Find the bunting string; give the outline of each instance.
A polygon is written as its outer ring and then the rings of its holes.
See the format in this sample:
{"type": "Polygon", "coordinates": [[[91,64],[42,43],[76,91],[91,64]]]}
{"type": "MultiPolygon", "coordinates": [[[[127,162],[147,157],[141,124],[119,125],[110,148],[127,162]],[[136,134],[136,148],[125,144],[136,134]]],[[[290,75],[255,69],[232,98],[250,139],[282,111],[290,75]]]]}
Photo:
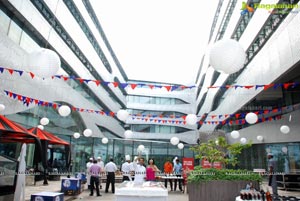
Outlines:
{"type": "MultiPolygon", "coordinates": [[[[55,79],[59,79],[64,81],[73,80],[78,80],[80,84],[86,83],[87,84],[90,82],[95,83],[96,86],[99,86],[101,83],[104,87],[105,86],[111,85],[115,87],[122,87],[124,90],[126,87],[130,87],[132,89],[146,87],[152,89],[160,89],[164,88],[168,91],[175,91],[181,90],[192,89],[196,87],[195,85],[185,86],[187,85],[171,85],[155,84],[135,83],[129,83],[113,82],[97,80],[87,79],[77,77],[73,76],[55,75],[50,78],[55,79]]],[[[2,75],[4,71],[6,71],[11,75],[17,73],[20,77],[24,75],[24,73],[27,74],[33,79],[36,77],[34,73],[26,71],[11,69],[13,68],[9,68],[1,67],[0,65],[0,72],[2,75]]]]}
{"type": "MultiPolygon", "coordinates": [[[[199,119],[205,119],[209,116],[211,120],[207,121],[198,120],[198,124],[206,124],[239,125],[246,124],[245,117],[247,113],[236,113],[234,114],[218,114],[202,115],[196,117],[199,119]],[[233,117],[237,120],[232,120],[233,117]]],[[[147,114],[149,115],[137,114],[130,114],[130,118],[133,120],[139,120],[147,122],[159,123],[180,124],[185,125],[187,124],[186,119],[187,115],[155,115],[147,114]]],[[[264,110],[260,110],[253,112],[259,116],[258,122],[270,121],[275,120],[281,119],[281,116],[283,112],[296,110],[300,109],[300,104],[296,104],[296,105],[264,110]]],[[[37,99],[15,93],[10,91],[4,90],[6,96],[17,101],[21,102],[28,107],[29,105],[33,104],[38,106],[47,107],[51,107],[54,109],[58,109],[62,104],[37,99]]],[[[117,112],[100,110],[88,109],[75,107],[71,107],[72,111],[92,113],[113,117],[116,116],[117,112]]]]}
{"type": "Polygon", "coordinates": [[[291,88],[295,88],[295,87],[299,86],[299,82],[289,82],[287,83],[279,83],[273,84],[275,83],[260,85],[230,85],[214,86],[210,86],[207,88],[216,88],[227,89],[232,88],[237,89],[241,88],[246,89],[255,89],[255,90],[263,88],[263,90],[266,90],[270,88],[276,89],[282,87],[285,89],[291,88]]]}
{"type": "MultiPolygon", "coordinates": [[[[146,87],[152,89],[161,89],[163,88],[170,92],[171,91],[176,91],[189,89],[198,88],[200,88],[194,85],[187,86],[185,85],[169,85],[157,84],[135,83],[129,83],[113,82],[96,80],[80,78],[81,77],[69,76],[59,75],[55,75],[50,78],[55,79],[59,79],[64,81],[73,80],[78,80],[81,84],[85,83],[87,84],[90,82],[94,83],[97,86],[101,85],[106,86],[111,85],[115,87],[120,87],[124,89],[128,87],[132,89],[146,87]]],[[[285,89],[298,87],[300,83],[298,82],[288,82],[286,83],[275,83],[267,84],[245,85],[233,85],[211,86],[206,87],[209,89],[218,88],[227,90],[228,89],[232,88],[236,90],[239,89],[248,89],[248,90],[252,89],[256,90],[261,89],[266,90],[270,88],[276,89],[280,87],[282,87],[285,89]]],[[[9,68],[1,67],[0,65],[0,74],[3,74],[4,71],[7,71],[10,75],[17,74],[21,77],[25,74],[27,74],[33,79],[36,77],[34,73],[26,71],[11,69],[13,68],[9,68]]]]}

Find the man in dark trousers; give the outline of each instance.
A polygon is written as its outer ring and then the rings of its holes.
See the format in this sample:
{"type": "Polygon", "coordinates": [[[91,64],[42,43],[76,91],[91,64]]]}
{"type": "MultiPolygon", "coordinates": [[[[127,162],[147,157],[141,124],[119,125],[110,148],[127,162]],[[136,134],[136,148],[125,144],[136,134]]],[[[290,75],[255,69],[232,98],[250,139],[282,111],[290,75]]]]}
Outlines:
{"type": "Polygon", "coordinates": [[[97,160],[94,160],[92,165],[91,166],[89,170],[90,175],[91,175],[90,183],[91,193],[90,191],[90,196],[93,196],[94,188],[96,188],[97,197],[98,196],[102,196],[100,195],[99,186],[99,180],[100,176],[101,168],[97,163],[97,160]]]}
{"type": "Polygon", "coordinates": [[[272,188],[273,195],[278,195],[277,186],[276,176],[277,170],[277,161],[273,158],[273,154],[272,153],[268,153],[267,155],[268,161],[269,177],[269,186],[273,187],[272,188]]]}
{"type": "Polygon", "coordinates": [[[108,162],[105,166],[105,170],[107,174],[107,179],[106,184],[105,193],[108,193],[108,191],[110,183],[112,184],[112,193],[115,193],[115,172],[117,171],[117,167],[115,163],[113,161],[113,157],[112,159],[111,157],[110,162],[108,162]]]}

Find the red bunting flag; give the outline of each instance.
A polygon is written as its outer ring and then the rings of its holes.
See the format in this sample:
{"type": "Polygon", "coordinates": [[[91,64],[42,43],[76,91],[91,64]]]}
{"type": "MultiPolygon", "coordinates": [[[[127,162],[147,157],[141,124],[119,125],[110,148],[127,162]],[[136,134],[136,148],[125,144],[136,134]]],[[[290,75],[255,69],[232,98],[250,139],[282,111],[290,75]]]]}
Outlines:
{"type": "Polygon", "coordinates": [[[166,91],[170,91],[171,87],[172,86],[163,86],[168,90],[166,91]]]}
{"type": "Polygon", "coordinates": [[[29,72],[30,75],[32,79],[33,79],[35,75],[31,72],[29,72]]]}
{"type": "MultiPolygon", "coordinates": [[[[64,81],[66,81],[70,78],[69,77],[63,76],[62,77],[64,81]]],[[[82,83],[82,82],[81,81],[81,83],[82,83]]]]}
{"type": "Polygon", "coordinates": [[[100,85],[100,81],[98,80],[93,80],[98,87],[100,85]]]}
{"type": "Polygon", "coordinates": [[[269,85],[264,85],[264,90],[270,89],[269,88],[274,86],[274,84],[267,84],[269,85]]]}
{"type": "Polygon", "coordinates": [[[7,69],[12,76],[14,72],[14,70],[13,69],[7,69]]]}
{"type": "Polygon", "coordinates": [[[244,88],[249,89],[253,88],[255,86],[251,85],[246,85],[248,86],[244,86],[244,88]]]}
{"type": "Polygon", "coordinates": [[[116,87],[120,86],[119,85],[119,83],[117,82],[113,82],[113,86],[116,87]]]}
{"type": "Polygon", "coordinates": [[[130,84],[131,88],[134,89],[137,87],[137,84],[130,84]]]}

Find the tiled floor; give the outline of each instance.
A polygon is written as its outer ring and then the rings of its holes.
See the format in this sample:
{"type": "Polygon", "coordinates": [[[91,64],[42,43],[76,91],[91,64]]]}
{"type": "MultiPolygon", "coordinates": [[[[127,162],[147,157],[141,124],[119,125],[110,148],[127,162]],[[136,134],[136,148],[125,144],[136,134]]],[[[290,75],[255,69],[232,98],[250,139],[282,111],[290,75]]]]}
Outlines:
{"type": "MultiPolygon", "coordinates": [[[[48,181],[48,185],[44,186],[41,182],[37,182],[36,186],[26,186],[26,191],[25,189],[26,196],[26,200],[30,200],[31,194],[33,194],[39,192],[47,191],[54,192],[59,192],[61,187],[61,182],[59,181],[48,181]]],[[[104,193],[103,188],[101,191],[102,196],[100,198],[95,196],[89,196],[89,192],[90,191],[86,190],[79,195],[77,196],[65,196],[65,201],[68,200],[96,200],[107,201],[111,201],[115,200],[115,195],[109,192],[110,193],[104,193]]],[[[168,201],[188,201],[188,194],[186,193],[182,193],[178,191],[174,192],[169,191],[168,196],[168,201]]],[[[279,190],[278,193],[282,196],[292,196],[299,197],[300,199],[300,191],[287,191],[279,190]]],[[[266,183],[264,182],[263,181],[262,185],[265,190],[266,187],[266,183]]],[[[119,184],[116,184],[117,189],[119,184]]]]}

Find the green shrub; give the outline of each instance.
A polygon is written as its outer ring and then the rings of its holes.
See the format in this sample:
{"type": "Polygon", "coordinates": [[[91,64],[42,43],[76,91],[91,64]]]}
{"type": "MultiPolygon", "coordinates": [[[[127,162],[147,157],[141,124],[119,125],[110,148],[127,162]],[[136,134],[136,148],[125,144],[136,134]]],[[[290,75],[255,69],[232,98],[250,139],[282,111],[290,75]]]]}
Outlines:
{"type": "Polygon", "coordinates": [[[262,181],[262,180],[261,176],[257,173],[252,172],[247,170],[243,170],[223,169],[213,169],[215,168],[204,169],[200,167],[195,167],[195,171],[194,169],[189,175],[188,178],[188,182],[193,183],[208,182],[206,181],[217,180],[235,181],[239,180],[254,181],[258,181],[258,182],[262,181]]]}

